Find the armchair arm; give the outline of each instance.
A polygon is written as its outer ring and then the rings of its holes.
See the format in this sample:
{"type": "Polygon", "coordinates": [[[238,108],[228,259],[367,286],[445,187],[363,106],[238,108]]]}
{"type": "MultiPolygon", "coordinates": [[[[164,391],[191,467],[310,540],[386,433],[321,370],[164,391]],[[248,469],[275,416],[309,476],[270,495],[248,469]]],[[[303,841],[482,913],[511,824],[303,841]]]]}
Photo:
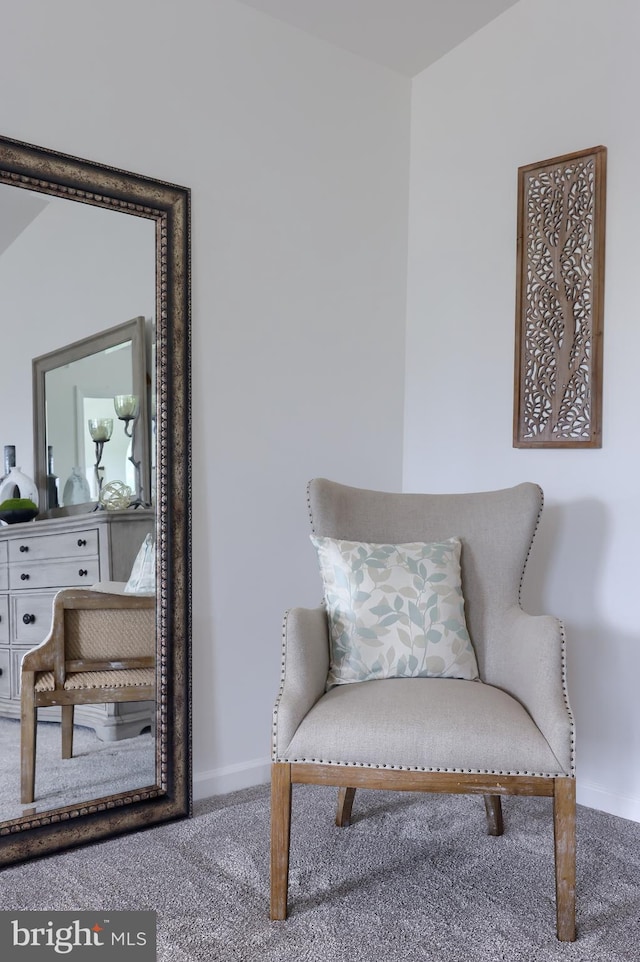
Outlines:
{"type": "Polygon", "coordinates": [[[290,743],[301,721],[324,692],[329,668],[329,645],[327,615],[323,606],[314,609],[292,608],[285,613],[283,624],[282,669],[281,684],[273,715],[273,761],[277,760],[290,743]]]}
{"type": "Polygon", "coordinates": [[[27,652],[23,657],[21,663],[21,672],[30,671],[36,672],[51,671],[54,669],[55,653],[55,647],[50,634],[39,646],[27,652]]]}
{"type": "Polygon", "coordinates": [[[573,718],[568,697],[566,678],[565,636],[562,622],[549,615],[533,616],[514,606],[505,611],[498,627],[495,649],[487,664],[486,681],[502,688],[518,700],[529,713],[567,774],[574,774],[574,739],[573,718]]]}

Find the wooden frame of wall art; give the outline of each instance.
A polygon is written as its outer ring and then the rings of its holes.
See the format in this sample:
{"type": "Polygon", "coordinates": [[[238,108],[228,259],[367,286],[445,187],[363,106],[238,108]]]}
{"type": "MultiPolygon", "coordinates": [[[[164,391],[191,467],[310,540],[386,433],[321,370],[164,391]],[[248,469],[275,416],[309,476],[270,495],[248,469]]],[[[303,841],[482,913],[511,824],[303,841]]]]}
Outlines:
{"type": "Polygon", "coordinates": [[[599,146],[588,150],[564,155],[518,168],[518,207],[513,446],[520,448],[599,448],[602,444],[602,350],[604,289],[606,180],[607,147],[599,146]]]}

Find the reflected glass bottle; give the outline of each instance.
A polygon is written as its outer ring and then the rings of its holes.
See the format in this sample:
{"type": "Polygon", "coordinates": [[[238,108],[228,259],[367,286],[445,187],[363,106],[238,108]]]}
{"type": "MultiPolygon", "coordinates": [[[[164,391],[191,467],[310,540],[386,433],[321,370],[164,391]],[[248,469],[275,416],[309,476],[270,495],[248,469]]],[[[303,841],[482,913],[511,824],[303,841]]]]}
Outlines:
{"type": "Polygon", "coordinates": [[[48,466],[47,473],[47,505],[50,510],[59,506],[58,485],[58,478],[54,472],[54,463],[52,445],[47,446],[47,462],[48,466]]]}
{"type": "Polygon", "coordinates": [[[0,478],[0,484],[7,477],[12,467],[15,467],[16,463],[16,449],[15,445],[4,445],[4,469],[3,474],[0,478]]]}

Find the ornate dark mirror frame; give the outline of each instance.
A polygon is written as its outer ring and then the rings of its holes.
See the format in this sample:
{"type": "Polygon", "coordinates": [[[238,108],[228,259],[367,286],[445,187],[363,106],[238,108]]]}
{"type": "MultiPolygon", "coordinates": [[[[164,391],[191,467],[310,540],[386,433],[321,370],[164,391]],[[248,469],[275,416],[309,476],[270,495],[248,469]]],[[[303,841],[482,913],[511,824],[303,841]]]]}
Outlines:
{"type": "Polygon", "coordinates": [[[191,627],[190,484],[191,471],[190,412],[190,193],[188,189],[6,138],[0,137],[0,183],[154,220],[156,227],[156,370],[157,415],[156,462],[157,629],[156,784],[136,791],[109,796],[0,823],[0,866],[12,863],[191,814],[191,707],[190,652],[191,627]]]}

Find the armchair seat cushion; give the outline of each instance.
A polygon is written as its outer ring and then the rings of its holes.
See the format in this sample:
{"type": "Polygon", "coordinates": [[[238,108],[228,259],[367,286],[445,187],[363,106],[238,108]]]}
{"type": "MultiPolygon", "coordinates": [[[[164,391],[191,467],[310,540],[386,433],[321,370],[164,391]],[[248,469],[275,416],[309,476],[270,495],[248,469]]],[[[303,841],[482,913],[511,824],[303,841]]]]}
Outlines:
{"type": "Polygon", "coordinates": [[[303,719],[287,748],[279,747],[278,761],[326,763],[423,770],[559,776],[566,775],[546,740],[522,705],[505,691],[478,681],[435,678],[399,678],[368,681],[338,686],[323,694],[303,719]]]}

